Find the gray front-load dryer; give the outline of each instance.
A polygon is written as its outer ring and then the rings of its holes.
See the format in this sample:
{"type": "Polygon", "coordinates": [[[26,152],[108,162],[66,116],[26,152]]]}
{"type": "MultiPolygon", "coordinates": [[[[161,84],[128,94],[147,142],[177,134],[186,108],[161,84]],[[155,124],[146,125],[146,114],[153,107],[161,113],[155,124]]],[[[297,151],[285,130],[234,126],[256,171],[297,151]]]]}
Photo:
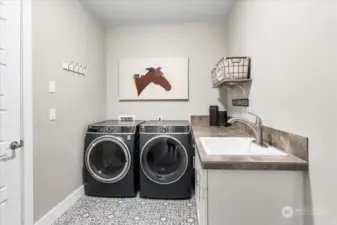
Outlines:
{"type": "Polygon", "coordinates": [[[139,160],[140,166],[140,197],[162,199],[181,199],[190,198],[192,189],[191,181],[193,172],[193,154],[191,145],[190,126],[188,121],[149,121],[140,125],[140,156],[139,160]]]}

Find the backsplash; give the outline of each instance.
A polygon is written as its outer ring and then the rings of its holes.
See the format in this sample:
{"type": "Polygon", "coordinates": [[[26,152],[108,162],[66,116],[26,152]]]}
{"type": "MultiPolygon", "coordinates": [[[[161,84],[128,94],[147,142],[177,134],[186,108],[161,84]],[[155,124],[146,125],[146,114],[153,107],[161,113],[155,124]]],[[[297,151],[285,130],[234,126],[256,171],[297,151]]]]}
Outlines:
{"type": "Polygon", "coordinates": [[[209,126],[209,116],[191,116],[191,124],[197,124],[204,125],[208,124],[209,126]]]}
{"type": "MultiPolygon", "coordinates": [[[[308,161],[308,138],[287,132],[275,129],[270,127],[264,126],[263,127],[263,141],[268,144],[277,148],[285,152],[293,155],[297,157],[306,161],[308,161]]],[[[239,122],[233,124],[233,127],[234,126],[243,131],[247,133],[251,136],[254,136],[254,134],[250,127],[249,128],[246,124],[239,122]]]]}

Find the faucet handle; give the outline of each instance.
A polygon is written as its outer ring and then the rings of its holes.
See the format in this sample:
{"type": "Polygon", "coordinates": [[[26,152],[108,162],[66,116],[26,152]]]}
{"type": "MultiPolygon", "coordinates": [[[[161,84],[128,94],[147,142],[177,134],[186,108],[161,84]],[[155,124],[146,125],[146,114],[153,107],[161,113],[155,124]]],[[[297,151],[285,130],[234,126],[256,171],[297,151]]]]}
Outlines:
{"type": "Polygon", "coordinates": [[[260,127],[262,124],[262,119],[257,115],[253,113],[249,112],[247,113],[255,117],[255,124],[259,125],[260,127]]]}

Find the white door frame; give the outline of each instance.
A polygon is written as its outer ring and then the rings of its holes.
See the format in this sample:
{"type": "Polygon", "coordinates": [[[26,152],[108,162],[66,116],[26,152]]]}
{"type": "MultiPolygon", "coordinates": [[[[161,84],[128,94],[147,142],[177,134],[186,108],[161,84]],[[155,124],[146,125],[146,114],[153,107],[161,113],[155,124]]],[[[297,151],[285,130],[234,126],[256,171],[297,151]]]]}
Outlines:
{"type": "Polygon", "coordinates": [[[24,142],[24,147],[21,149],[22,153],[22,192],[21,190],[22,198],[22,225],[34,225],[34,213],[33,190],[33,87],[32,56],[32,24],[31,20],[32,8],[32,0],[20,0],[22,4],[21,9],[21,28],[22,32],[21,43],[21,84],[22,96],[21,100],[22,116],[21,120],[22,122],[22,135],[24,142]]]}

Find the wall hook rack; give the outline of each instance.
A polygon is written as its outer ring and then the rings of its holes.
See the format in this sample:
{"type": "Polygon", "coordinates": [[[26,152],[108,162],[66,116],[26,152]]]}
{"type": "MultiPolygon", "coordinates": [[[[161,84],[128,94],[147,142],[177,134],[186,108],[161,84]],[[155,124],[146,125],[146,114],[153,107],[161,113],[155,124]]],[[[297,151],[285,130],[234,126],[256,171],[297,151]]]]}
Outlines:
{"type": "Polygon", "coordinates": [[[83,76],[86,75],[87,70],[87,66],[83,66],[83,64],[77,63],[76,63],[73,61],[72,61],[69,63],[64,62],[62,66],[63,69],[67,71],[72,72],[76,74],[83,75],[83,76]]]}

